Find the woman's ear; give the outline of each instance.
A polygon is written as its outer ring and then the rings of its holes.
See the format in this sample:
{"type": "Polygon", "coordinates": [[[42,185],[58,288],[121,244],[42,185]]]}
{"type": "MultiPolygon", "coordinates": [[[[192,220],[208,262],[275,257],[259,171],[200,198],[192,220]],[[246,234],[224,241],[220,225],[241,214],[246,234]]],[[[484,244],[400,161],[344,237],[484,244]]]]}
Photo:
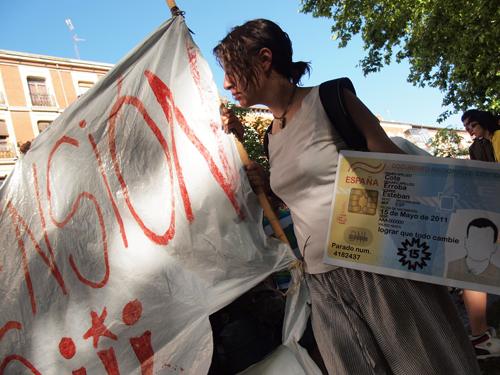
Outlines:
{"type": "Polygon", "coordinates": [[[268,48],[263,48],[259,51],[258,56],[258,58],[262,68],[264,72],[268,73],[271,71],[272,63],[272,51],[268,48]]]}

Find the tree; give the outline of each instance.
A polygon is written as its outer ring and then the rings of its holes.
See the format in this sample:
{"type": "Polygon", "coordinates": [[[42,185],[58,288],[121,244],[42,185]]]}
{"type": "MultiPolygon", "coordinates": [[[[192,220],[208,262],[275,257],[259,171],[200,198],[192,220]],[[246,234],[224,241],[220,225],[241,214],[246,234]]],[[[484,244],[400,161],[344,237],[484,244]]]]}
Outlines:
{"type": "Polygon", "coordinates": [[[475,107],[496,112],[500,112],[500,8],[496,0],[305,0],[301,0],[302,13],[311,13],[315,17],[325,17],[333,19],[332,33],[339,41],[339,47],[345,47],[354,35],[361,33],[367,55],[360,61],[364,75],[378,71],[385,65],[389,65],[394,56],[397,62],[407,59],[410,65],[408,81],[421,87],[427,85],[438,88],[445,93],[442,106],[452,106],[454,110],[443,112],[437,120],[441,122],[455,112],[475,107]]]}
{"type": "Polygon", "coordinates": [[[243,141],[243,145],[250,159],[259,163],[265,170],[269,170],[269,163],[264,153],[263,142],[264,135],[267,128],[270,125],[271,121],[260,116],[253,116],[248,109],[243,108],[229,102],[227,106],[232,110],[242,123],[245,128],[243,141]]]}
{"type": "Polygon", "coordinates": [[[244,147],[247,152],[250,159],[255,161],[265,168],[265,170],[269,170],[269,163],[267,158],[264,154],[263,144],[261,143],[258,131],[251,125],[245,125],[245,129],[243,143],[244,147]]]}
{"type": "Polygon", "coordinates": [[[463,137],[458,134],[457,131],[449,128],[440,128],[436,133],[432,139],[429,143],[429,145],[433,150],[433,156],[443,157],[462,158],[465,156],[468,156],[468,149],[462,146],[461,144],[463,137]]]}

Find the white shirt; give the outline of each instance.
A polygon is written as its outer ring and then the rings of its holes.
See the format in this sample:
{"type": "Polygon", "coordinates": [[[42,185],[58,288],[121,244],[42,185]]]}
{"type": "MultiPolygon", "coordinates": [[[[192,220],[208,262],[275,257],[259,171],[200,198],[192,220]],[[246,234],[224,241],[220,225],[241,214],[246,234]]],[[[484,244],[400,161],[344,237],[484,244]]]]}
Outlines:
{"type": "Polygon", "coordinates": [[[269,152],[271,169],[270,180],[271,188],[283,201],[290,208],[295,232],[300,250],[305,259],[307,273],[322,273],[337,268],[323,263],[323,257],[327,241],[328,227],[338,160],[338,151],[348,147],[333,128],[321,103],[319,96],[319,88],[316,86],[304,97],[300,108],[282,130],[275,135],[269,134],[269,152]]]}

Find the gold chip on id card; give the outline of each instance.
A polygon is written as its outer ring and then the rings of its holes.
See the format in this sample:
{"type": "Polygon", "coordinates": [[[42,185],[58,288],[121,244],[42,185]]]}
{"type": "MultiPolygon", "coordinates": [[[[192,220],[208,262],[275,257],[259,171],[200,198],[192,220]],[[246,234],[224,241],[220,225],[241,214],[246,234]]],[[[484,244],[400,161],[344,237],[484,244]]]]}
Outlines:
{"type": "Polygon", "coordinates": [[[353,188],[350,193],[348,211],[352,213],[356,213],[368,215],[375,215],[377,207],[378,199],[378,191],[374,190],[370,190],[353,188]]]}

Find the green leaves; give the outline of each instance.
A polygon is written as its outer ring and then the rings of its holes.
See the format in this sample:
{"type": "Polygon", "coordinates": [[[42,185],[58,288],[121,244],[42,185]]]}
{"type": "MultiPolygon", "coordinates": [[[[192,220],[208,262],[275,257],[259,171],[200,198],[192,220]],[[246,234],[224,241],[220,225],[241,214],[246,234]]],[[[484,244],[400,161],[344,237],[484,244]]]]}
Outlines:
{"type": "MultiPolygon", "coordinates": [[[[438,88],[444,93],[443,106],[452,106],[455,112],[475,107],[496,112],[500,111],[500,9],[498,2],[489,0],[301,0],[302,13],[310,13],[315,17],[332,18],[332,34],[336,35],[340,47],[345,47],[353,35],[360,33],[364,43],[366,55],[360,62],[364,75],[378,71],[385,65],[389,65],[394,56],[397,62],[408,59],[410,66],[408,81],[417,86],[429,86],[438,88]]],[[[445,111],[437,121],[445,120],[453,112],[445,111]]]]}
{"type": "Polygon", "coordinates": [[[248,124],[250,125],[245,125],[245,128],[243,144],[247,152],[250,159],[255,161],[261,165],[265,170],[269,171],[269,162],[264,154],[264,150],[262,144],[260,140],[259,134],[252,124],[248,124]]]}
{"type": "Polygon", "coordinates": [[[429,141],[429,145],[433,150],[433,155],[440,157],[463,157],[468,155],[468,149],[462,146],[461,142],[463,138],[456,132],[458,131],[448,128],[443,128],[438,130],[430,142],[429,141]]]}
{"type": "Polygon", "coordinates": [[[228,103],[227,105],[241,121],[244,126],[244,130],[243,145],[250,159],[255,161],[261,165],[267,172],[270,168],[268,160],[264,153],[263,142],[265,132],[271,122],[271,120],[258,115],[254,115],[249,109],[240,107],[232,103],[228,103]]]}

